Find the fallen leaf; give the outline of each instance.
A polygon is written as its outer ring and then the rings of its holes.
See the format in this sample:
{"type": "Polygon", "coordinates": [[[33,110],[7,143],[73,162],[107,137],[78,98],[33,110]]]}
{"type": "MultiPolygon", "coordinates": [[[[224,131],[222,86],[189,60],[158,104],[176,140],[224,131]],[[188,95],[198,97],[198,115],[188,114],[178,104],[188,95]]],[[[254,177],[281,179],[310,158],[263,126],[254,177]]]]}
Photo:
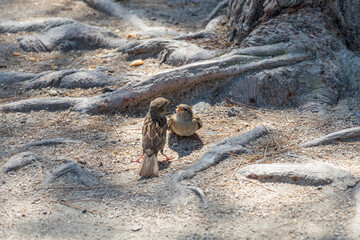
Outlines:
{"type": "Polygon", "coordinates": [[[27,59],[31,61],[35,61],[37,60],[33,57],[29,57],[31,58],[29,58],[27,59]]]}
{"type": "Polygon", "coordinates": [[[58,68],[56,65],[52,64],[51,66],[51,70],[57,70],[58,68]]]}
{"type": "Polygon", "coordinates": [[[20,56],[21,54],[22,53],[14,52],[11,54],[14,56],[20,56]]]}
{"type": "Polygon", "coordinates": [[[136,60],[135,60],[132,62],[131,62],[129,66],[132,67],[132,66],[136,66],[143,65],[144,62],[142,61],[144,60],[138,59],[136,60]]]}

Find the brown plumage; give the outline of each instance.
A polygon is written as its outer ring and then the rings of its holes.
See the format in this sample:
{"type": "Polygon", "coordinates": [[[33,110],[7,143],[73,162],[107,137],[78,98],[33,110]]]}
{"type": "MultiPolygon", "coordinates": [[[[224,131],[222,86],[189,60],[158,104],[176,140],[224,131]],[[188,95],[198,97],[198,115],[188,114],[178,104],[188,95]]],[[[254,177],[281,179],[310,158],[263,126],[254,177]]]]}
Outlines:
{"type": "Polygon", "coordinates": [[[139,175],[143,177],[154,177],[158,176],[158,166],[157,155],[159,151],[168,159],[169,159],[163,152],[166,140],[167,123],[167,119],[165,115],[165,109],[169,102],[167,99],[159,97],[152,101],[150,105],[149,111],[144,120],[142,131],[143,162],[139,170],[139,175]]]}
{"type": "Polygon", "coordinates": [[[172,131],[176,134],[180,136],[190,136],[192,135],[198,130],[202,127],[202,122],[200,118],[195,114],[193,112],[190,106],[189,106],[185,104],[181,104],[177,106],[176,113],[169,119],[168,128],[168,129],[172,131]]]}

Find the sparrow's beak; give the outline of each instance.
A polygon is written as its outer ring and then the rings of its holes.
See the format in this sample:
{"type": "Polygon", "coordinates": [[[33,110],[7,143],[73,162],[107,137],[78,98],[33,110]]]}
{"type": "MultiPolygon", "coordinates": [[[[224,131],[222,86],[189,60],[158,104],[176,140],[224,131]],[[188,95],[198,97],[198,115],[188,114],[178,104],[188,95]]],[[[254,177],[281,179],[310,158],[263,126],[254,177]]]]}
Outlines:
{"type": "Polygon", "coordinates": [[[180,107],[178,105],[176,111],[179,112],[179,111],[183,111],[184,110],[180,107]]]}

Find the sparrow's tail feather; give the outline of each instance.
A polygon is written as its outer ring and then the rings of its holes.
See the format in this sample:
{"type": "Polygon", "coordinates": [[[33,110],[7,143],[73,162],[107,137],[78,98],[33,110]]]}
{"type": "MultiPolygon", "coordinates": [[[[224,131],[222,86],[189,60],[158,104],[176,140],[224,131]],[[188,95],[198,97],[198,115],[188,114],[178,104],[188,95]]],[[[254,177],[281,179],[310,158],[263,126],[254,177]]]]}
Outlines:
{"type": "Polygon", "coordinates": [[[142,177],[149,178],[154,177],[158,177],[158,172],[159,168],[158,167],[157,154],[153,154],[150,156],[146,154],[144,154],[142,164],[139,170],[139,175],[142,177]]]}

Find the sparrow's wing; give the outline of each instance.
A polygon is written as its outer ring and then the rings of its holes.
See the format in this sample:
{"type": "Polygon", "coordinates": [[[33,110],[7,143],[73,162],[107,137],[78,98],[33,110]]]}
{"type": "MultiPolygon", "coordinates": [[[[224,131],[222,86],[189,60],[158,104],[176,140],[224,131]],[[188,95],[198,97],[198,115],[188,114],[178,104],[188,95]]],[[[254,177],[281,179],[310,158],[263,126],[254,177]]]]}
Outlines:
{"type": "MultiPolygon", "coordinates": [[[[162,123],[152,121],[152,119],[151,118],[147,116],[144,121],[144,123],[142,131],[143,139],[142,143],[143,149],[144,151],[149,149],[156,153],[163,148],[166,141],[166,136],[167,124],[163,125],[162,123]]],[[[166,122],[166,117],[165,120],[166,122]]]]}
{"type": "Polygon", "coordinates": [[[174,121],[175,115],[177,114],[172,115],[169,119],[168,124],[168,130],[171,131],[172,129],[172,124],[174,121]]]}
{"type": "Polygon", "coordinates": [[[200,129],[203,125],[201,120],[200,117],[195,114],[193,114],[193,118],[198,124],[198,129],[200,129]]]}

